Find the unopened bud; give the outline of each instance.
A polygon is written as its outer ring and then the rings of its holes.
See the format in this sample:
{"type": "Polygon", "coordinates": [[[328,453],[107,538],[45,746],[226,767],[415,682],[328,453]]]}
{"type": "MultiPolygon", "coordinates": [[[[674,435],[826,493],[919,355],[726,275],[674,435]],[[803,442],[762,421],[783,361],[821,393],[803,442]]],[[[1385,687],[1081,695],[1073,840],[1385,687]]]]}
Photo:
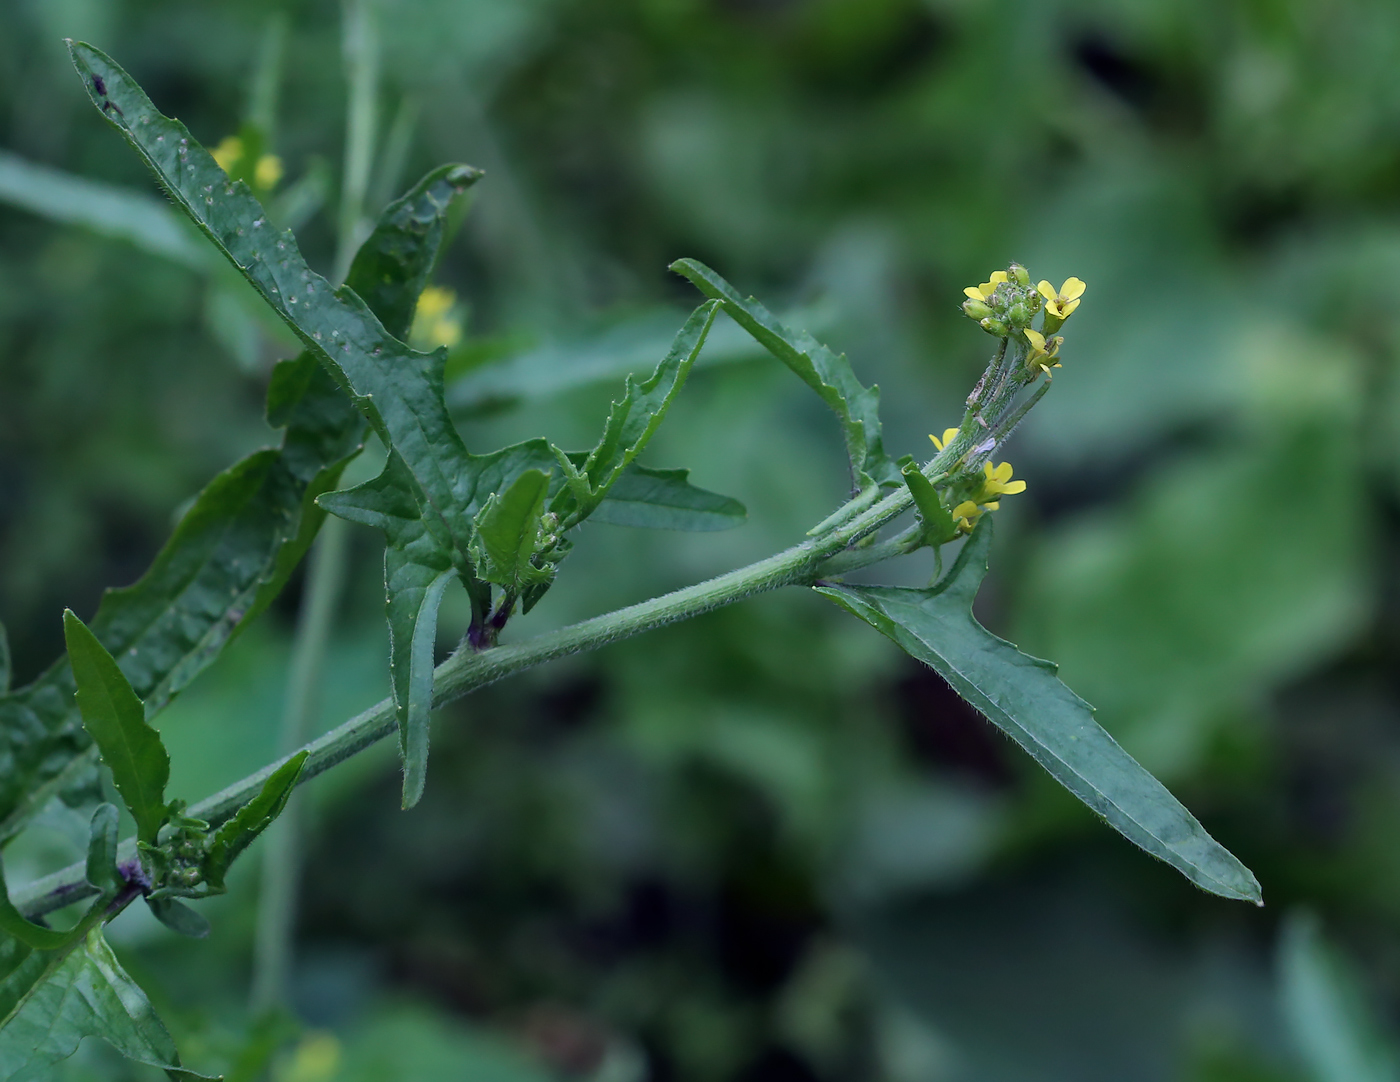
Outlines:
{"type": "Polygon", "coordinates": [[[975,320],[979,321],[993,315],[994,310],[983,301],[970,299],[963,302],[962,309],[966,315],[975,320]]]}
{"type": "Polygon", "coordinates": [[[1016,304],[1012,305],[1007,314],[1007,321],[1013,325],[1022,326],[1028,325],[1032,317],[1032,313],[1028,309],[1025,303],[1018,301],[1016,304]]]}
{"type": "Polygon", "coordinates": [[[980,319],[980,327],[989,333],[999,337],[1007,337],[1009,333],[1009,329],[1006,323],[996,319],[989,318],[980,319]]]}
{"type": "Polygon", "coordinates": [[[1030,282],[1029,273],[1024,267],[1013,262],[1008,268],[1008,277],[1019,285],[1023,287],[1029,286],[1030,282]]]}

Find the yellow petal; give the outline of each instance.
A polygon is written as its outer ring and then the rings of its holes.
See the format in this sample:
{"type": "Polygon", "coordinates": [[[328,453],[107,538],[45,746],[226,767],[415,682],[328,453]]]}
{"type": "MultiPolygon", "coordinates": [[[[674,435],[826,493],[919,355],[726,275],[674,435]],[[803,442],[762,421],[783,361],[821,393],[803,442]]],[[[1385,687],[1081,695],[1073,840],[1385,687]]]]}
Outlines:
{"type": "Polygon", "coordinates": [[[226,136],[212,152],[216,162],[226,173],[243,157],[243,146],[241,140],[236,136],[226,136]]]}
{"type": "Polygon", "coordinates": [[[1062,312],[1061,318],[1066,318],[1075,311],[1081,302],[1079,299],[1074,299],[1061,306],[1062,312]]]}
{"type": "Polygon", "coordinates": [[[1018,494],[1026,490],[1026,482],[1022,480],[1017,480],[1005,485],[1002,489],[1002,494],[1018,494]]]}
{"type": "Polygon", "coordinates": [[[1007,271],[994,271],[990,276],[990,283],[997,284],[1006,283],[1008,279],[1007,271]]]}
{"type": "Polygon", "coordinates": [[[994,467],[989,461],[984,464],[984,474],[989,480],[994,479],[994,467]]]}
{"type": "Polygon", "coordinates": [[[1037,290],[1046,301],[1055,301],[1057,294],[1050,282],[1046,280],[1042,280],[1038,283],[1037,290]]]}
{"type": "Polygon", "coordinates": [[[983,505],[983,510],[991,511],[999,509],[999,501],[993,501],[983,505]]]}
{"type": "Polygon", "coordinates": [[[451,308],[455,302],[455,293],[449,289],[437,286],[430,286],[422,291],[417,303],[416,314],[424,319],[435,319],[445,315],[451,308]]]}
{"type": "Polygon", "coordinates": [[[965,518],[974,517],[979,513],[977,505],[971,501],[964,501],[955,507],[952,513],[955,518],[965,518]]]}
{"type": "Polygon", "coordinates": [[[997,466],[990,476],[999,483],[1004,483],[1012,477],[1013,473],[1013,466],[1008,462],[1003,462],[997,466]]]}
{"type": "Polygon", "coordinates": [[[964,294],[969,298],[975,300],[984,300],[985,296],[979,288],[972,286],[964,288],[964,294]]]}
{"type": "Polygon", "coordinates": [[[1059,293],[1067,300],[1072,301],[1080,297],[1085,291],[1086,287],[1086,283],[1077,277],[1069,277],[1061,287],[1059,293]]]}
{"type": "Polygon", "coordinates": [[[254,179],[257,186],[262,189],[270,189],[276,186],[283,176],[283,163],[277,155],[265,154],[258,159],[254,171],[254,179]]]}
{"type": "Polygon", "coordinates": [[[943,450],[943,445],[936,436],[930,434],[929,437],[935,446],[937,450],[943,450]]]}
{"type": "Polygon", "coordinates": [[[1041,333],[1031,329],[1025,329],[1024,334],[1031,344],[1035,354],[1042,354],[1046,352],[1045,347],[1045,338],[1041,333]]]}

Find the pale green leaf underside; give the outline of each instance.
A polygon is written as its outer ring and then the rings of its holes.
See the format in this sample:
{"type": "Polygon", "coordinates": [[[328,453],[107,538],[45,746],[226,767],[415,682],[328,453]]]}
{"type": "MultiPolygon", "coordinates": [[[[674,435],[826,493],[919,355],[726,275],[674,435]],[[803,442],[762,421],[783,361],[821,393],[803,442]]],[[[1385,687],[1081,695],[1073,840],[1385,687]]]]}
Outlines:
{"type": "Polygon", "coordinates": [[[1225,897],[1262,903],[1259,885],[1250,871],[1205,831],[1198,821],[1094,720],[1093,710],[1058,678],[1055,664],[1028,656],[982,627],[972,616],[971,605],[985,574],[992,533],[990,516],[983,518],[947,576],[932,589],[848,586],[822,588],[818,591],[880,631],[914,657],[936,669],[959,694],[1020,745],[1057,780],[1128,839],[1173,866],[1202,888],[1225,897]]]}
{"type": "Polygon", "coordinates": [[[97,1035],[130,1059],[164,1069],[175,1080],[211,1078],[182,1068],[173,1040],[139,986],[124,972],[97,928],[65,956],[20,951],[12,941],[0,947],[0,960],[8,964],[0,988],[0,1000],[8,1009],[0,1024],[0,1080],[7,1082],[42,1082],[52,1077],[53,1065],[73,1054],[82,1039],[97,1035]]]}

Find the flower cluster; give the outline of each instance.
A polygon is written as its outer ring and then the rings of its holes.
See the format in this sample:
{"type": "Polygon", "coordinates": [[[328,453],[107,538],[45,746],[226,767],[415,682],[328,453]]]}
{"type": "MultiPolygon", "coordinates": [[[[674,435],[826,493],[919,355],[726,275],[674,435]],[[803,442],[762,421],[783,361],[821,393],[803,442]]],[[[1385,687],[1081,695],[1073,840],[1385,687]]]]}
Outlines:
{"type": "MultiPolygon", "coordinates": [[[[966,497],[953,508],[951,514],[961,532],[969,533],[984,512],[998,509],[1001,496],[1018,494],[1026,490],[1025,480],[1012,480],[1013,468],[1007,461],[995,466],[988,462],[983,465],[983,476],[977,479],[976,487],[966,493],[966,497]]],[[[943,450],[958,435],[958,428],[947,428],[940,437],[929,435],[937,450],[943,450]]]]}
{"type": "Polygon", "coordinates": [[[966,298],[962,306],[964,313],[978,321],[984,330],[999,337],[1007,337],[1014,329],[1027,327],[1042,305],[1042,297],[1031,285],[1028,272],[1018,264],[1011,264],[1007,270],[993,272],[988,281],[964,290],[966,298]]]}

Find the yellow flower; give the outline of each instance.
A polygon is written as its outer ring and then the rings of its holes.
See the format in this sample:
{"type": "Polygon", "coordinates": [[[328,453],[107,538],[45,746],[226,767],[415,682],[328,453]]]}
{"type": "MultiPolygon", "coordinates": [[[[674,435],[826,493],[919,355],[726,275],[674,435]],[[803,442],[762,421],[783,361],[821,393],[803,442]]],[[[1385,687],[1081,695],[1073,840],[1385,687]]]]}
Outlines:
{"type": "Polygon", "coordinates": [[[211,153],[217,163],[227,174],[241,160],[244,150],[241,139],[236,136],[227,136],[221,142],[211,153]]]}
{"type": "Polygon", "coordinates": [[[1062,323],[1079,306],[1081,298],[1086,288],[1086,283],[1077,277],[1069,277],[1057,292],[1048,280],[1041,280],[1036,288],[1046,302],[1046,313],[1062,323]]]}
{"type": "Polygon", "coordinates": [[[1039,366],[1049,378],[1051,367],[1058,368],[1062,365],[1055,359],[1058,355],[1058,350],[1063,341],[1062,336],[1054,336],[1048,342],[1042,333],[1027,328],[1024,333],[1031,346],[1031,352],[1028,359],[1039,366]],[[1048,364],[1049,361],[1055,361],[1053,365],[1048,364]]]}
{"type": "Polygon", "coordinates": [[[984,508],[980,507],[974,502],[969,500],[961,503],[954,508],[951,513],[959,529],[964,533],[969,532],[983,513],[984,508]]]}
{"type": "Polygon", "coordinates": [[[952,442],[959,430],[956,428],[949,428],[944,431],[941,441],[937,436],[930,435],[929,437],[939,451],[943,450],[946,445],[952,442]]]}
{"type": "Polygon", "coordinates": [[[276,186],[283,176],[283,165],[281,160],[277,155],[265,154],[258,159],[254,171],[254,180],[257,187],[267,190],[276,186]]]}
{"type": "Polygon", "coordinates": [[[964,293],[970,299],[986,301],[992,297],[998,285],[1008,281],[1008,275],[1006,271],[996,271],[991,274],[989,281],[978,286],[965,288],[964,293]]]}
{"type": "Polygon", "coordinates": [[[341,1044],[332,1033],[312,1031],[304,1037],[293,1052],[283,1071],[279,1073],[280,1082],[329,1082],[337,1073],[342,1060],[341,1044]]]}
{"type": "MultiPolygon", "coordinates": [[[[1009,462],[1004,462],[995,467],[988,461],[984,466],[984,479],[979,496],[979,502],[984,503],[1001,495],[1018,494],[1025,491],[1026,483],[1022,480],[1012,481],[1013,467],[1009,462]]],[[[989,505],[994,508],[995,504],[989,505]]]]}
{"type": "Polygon", "coordinates": [[[450,315],[456,303],[456,295],[452,290],[434,286],[423,290],[418,301],[410,337],[417,343],[432,348],[444,346],[450,349],[461,341],[463,331],[461,321],[450,315]]]}

